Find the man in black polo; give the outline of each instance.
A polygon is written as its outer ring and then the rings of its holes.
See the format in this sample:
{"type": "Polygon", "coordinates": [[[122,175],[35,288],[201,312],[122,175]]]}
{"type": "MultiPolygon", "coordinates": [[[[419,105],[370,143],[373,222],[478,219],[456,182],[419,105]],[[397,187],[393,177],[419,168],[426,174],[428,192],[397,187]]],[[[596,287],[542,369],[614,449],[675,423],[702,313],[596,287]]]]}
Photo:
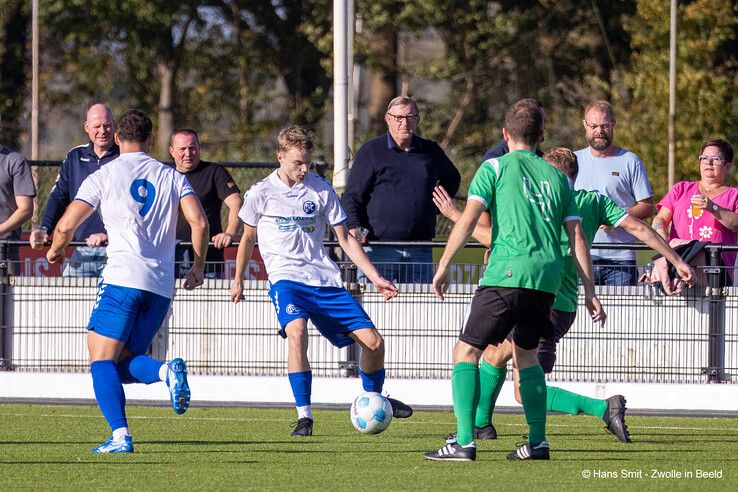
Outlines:
{"type": "Polygon", "coordinates": [[[364,249],[383,277],[394,281],[428,283],[433,279],[431,247],[403,247],[373,246],[370,241],[431,241],[435,234],[436,216],[439,212],[432,200],[433,188],[440,183],[453,198],[459,187],[461,175],[437,143],[415,135],[420,116],[417,105],[412,98],[401,96],[390,101],[385,117],[389,132],[365,143],[356,154],[342,202],[348,217],[349,231],[362,243],[368,243],[364,249]]]}
{"type": "MultiPolygon", "coordinates": [[[[224,167],[208,162],[200,160],[200,148],[198,136],[195,131],[188,129],[179,129],[171,134],[169,151],[175,162],[175,169],[185,175],[196,193],[203,208],[209,224],[212,244],[216,247],[207,249],[205,276],[209,278],[222,278],[224,259],[223,249],[231,244],[233,236],[238,232],[239,223],[238,212],[242,204],[241,192],[230,174],[224,167]],[[228,218],[225,232],[221,223],[221,210],[224,203],[228,209],[228,218]]],[[[178,268],[177,273],[184,278],[193,255],[191,246],[181,246],[177,245],[175,258],[178,268]]],[[[188,222],[180,219],[177,226],[177,241],[190,241],[191,234],[188,222]]]]}

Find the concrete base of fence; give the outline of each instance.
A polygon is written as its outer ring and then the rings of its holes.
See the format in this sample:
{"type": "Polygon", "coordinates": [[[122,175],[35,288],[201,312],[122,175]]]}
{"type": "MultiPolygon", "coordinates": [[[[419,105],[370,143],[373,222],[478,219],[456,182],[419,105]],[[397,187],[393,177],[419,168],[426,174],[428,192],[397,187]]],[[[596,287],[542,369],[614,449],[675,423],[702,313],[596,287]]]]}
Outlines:
{"type": "MultiPolygon", "coordinates": [[[[551,382],[552,385],[595,398],[605,398],[614,394],[625,394],[630,410],[654,412],[725,412],[738,414],[738,384],[680,384],[551,382]]],[[[189,380],[192,392],[193,405],[203,405],[227,402],[238,404],[291,404],[293,400],[287,377],[211,376],[191,376],[189,380]]],[[[27,401],[65,401],[94,400],[90,374],[79,373],[32,373],[0,372],[0,399],[11,401],[15,399],[27,401]]],[[[450,380],[388,379],[385,384],[385,391],[408,404],[425,407],[452,407],[450,380]]],[[[356,378],[314,378],[312,402],[316,405],[348,405],[361,390],[361,381],[356,378]]],[[[147,402],[168,402],[168,393],[164,384],[140,385],[126,385],[126,396],[128,400],[147,402]]],[[[513,385],[507,381],[497,402],[499,407],[517,407],[513,393],[513,385]]]]}

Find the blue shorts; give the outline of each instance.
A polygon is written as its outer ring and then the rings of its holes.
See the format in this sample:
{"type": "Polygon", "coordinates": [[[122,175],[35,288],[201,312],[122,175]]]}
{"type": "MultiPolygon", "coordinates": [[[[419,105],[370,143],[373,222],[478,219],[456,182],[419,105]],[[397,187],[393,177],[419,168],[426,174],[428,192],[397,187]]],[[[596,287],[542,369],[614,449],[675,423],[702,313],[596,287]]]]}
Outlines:
{"type": "Polygon", "coordinates": [[[310,319],[316,327],[318,331],[336,347],[343,347],[353,344],[354,340],[347,335],[351,332],[362,329],[375,327],[368,315],[346,289],[337,287],[317,287],[287,280],[281,280],[271,285],[269,293],[275,308],[280,326],[279,335],[286,339],[285,327],[288,323],[296,319],[310,319]]]}
{"type": "Polygon", "coordinates": [[[126,348],[136,355],[145,354],[152,340],[164,321],[171,303],[171,299],[147,291],[107,284],[101,281],[98,288],[97,298],[87,328],[100,335],[124,342],[126,348]]]}

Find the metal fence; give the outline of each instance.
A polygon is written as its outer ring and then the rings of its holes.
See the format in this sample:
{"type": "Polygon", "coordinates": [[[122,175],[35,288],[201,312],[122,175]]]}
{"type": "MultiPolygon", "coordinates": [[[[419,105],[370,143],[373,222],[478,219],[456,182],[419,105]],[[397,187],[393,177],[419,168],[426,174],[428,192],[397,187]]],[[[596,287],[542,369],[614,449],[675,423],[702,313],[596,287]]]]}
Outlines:
{"type": "MultiPolygon", "coordinates": [[[[735,383],[738,367],[738,288],[717,286],[720,268],[702,267],[709,284],[669,298],[648,286],[598,287],[598,294],[610,317],[604,329],[590,323],[580,295],[579,315],[569,334],[560,343],[557,364],[551,379],[569,381],[659,382],[682,383],[721,382],[735,383]]],[[[229,299],[229,280],[209,278],[202,287],[190,292],[177,287],[171,313],[152,344],[151,353],[158,358],[184,357],[194,374],[263,375],[285,375],[287,343],[276,335],[277,321],[267,293],[268,282],[252,272],[263,272],[263,266],[252,261],[245,287],[245,301],[234,306],[229,299]]],[[[88,371],[84,328],[95,299],[97,278],[16,276],[1,275],[0,369],[20,371],[88,371]]],[[[419,378],[447,378],[451,372],[451,352],[484,265],[462,264],[455,267],[452,287],[445,302],[438,302],[428,284],[400,284],[400,297],[387,302],[371,287],[348,281],[347,286],[361,303],[386,339],[386,368],[390,377],[419,378]]],[[[321,376],[355,376],[358,351],[332,348],[311,326],[309,355],[314,373],[321,376]]],[[[342,264],[348,280],[356,273],[352,264],[342,264]]],[[[0,261],[4,270],[9,262],[0,261]]]]}

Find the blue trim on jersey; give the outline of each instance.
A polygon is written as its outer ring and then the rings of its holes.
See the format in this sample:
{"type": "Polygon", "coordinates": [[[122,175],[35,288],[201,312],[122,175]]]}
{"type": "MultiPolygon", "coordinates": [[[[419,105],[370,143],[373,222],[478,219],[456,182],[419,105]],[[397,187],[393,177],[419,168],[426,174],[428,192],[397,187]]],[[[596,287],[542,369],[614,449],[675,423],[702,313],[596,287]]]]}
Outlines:
{"type": "Polygon", "coordinates": [[[335,346],[340,348],[353,344],[354,340],[347,335],[351,332],[362,329],[375,327],[368,315],[347,290],[340,287],[324,287],[312,286],[288,280],[280,280],[270,286],[269,294],[275,308],[280,325],[279,335],[286,339],[285,326],[296,319],[310,319],[318,331],[335,346]]]}
{"type": "Polygon", "coordinates": [[[74,198],[74,201],[80,201],[88,205],[94,209],[96,207],[87,201],[81,198],[74,198]]]}
{"type": "Polygon", "coordinates": [[[184,195],[180,197],[180,200],[185,197],[191,195],[195,195],[197,194],[193,191],[194,192],[189,192],[184,195]]]}
{"type": "Polygon", "coordinates": [[[168,312],[171,300],[163,296],[148,291],[108,284],[101,281],[99,285],[96,301],[87,328],[100,335],[124,342],[126,348],[136,355],[145,353],[155,335],[164,321],[168,312]]]}
{"type": "Polygon", "coordinates": [[[331,227],[338,227],[336,226],[340,225],[344,224],[348,222],[348,218],[345,218],[345,219],[335,224],[331,224],[331,227]]]}

